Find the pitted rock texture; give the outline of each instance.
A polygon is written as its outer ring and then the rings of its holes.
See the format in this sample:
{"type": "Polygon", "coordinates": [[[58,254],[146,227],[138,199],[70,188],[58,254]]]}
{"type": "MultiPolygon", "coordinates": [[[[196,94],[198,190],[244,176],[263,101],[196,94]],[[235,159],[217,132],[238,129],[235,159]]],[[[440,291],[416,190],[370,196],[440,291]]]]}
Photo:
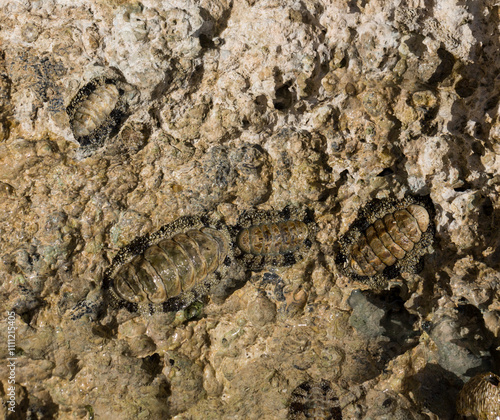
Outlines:
{"type": "MultiPolygon", "coordinates": [[[[188,0],[158,1],[51,0],[39,2],[6,2],[0,10],[0,313],[16,312],[16,414],[0,405],[0,417],[72,419],[101,418],[207,418],[286,419],[293,390],[301,384],[328,381],[338,399],[343,418],[454,419],[457,397],[465,382],[479,373],[499,373],[500,204],[500,150],[498,8],[492,1],[362,1],[188,0]],[[317,226],[304,259],[289,266],[268,266],[223,280],[210,295],[176,312],[134,313],[108,306],[102,292],[103,274],[122,247],[180,218],[210,212],[232,227],[246,211],[277,212],[289,206],[312,209],[317,226]],[[338,270],[335,244],[372,199],[402,199],[407,195],[428,196],[435,207],[433,252],[425,255],[422,272],[402,272],[378,288],[354,282],[338,270]],[[83,108],[93,124],[75,123],[67,109],[85,85],[104,76],[116,81],[120,100],[111,86],[104,109],[92,109],[88,97],[83,108]],[[118,107],[127,114],[110,130],[102,130],[90,149],[77,139],[118,107]]],[[[0,365],[0,394],[6,398],[9,371],[0,365]]],[[[8,330],[2,327],[0,343],[8,343],[8,330]]],[[[0,347],[2,361],[9,357],[7,344],[0,347]]]]}

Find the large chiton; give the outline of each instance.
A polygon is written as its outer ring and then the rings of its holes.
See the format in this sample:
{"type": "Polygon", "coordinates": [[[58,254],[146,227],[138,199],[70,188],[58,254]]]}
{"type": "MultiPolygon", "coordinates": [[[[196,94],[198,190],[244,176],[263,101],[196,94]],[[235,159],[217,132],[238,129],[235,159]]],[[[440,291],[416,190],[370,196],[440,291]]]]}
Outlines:
{"type": "Polygon", "coordinates": [[[401,272],[412,273],[419,271],[421,257],[429,252],[433,240],[435,228],[433,223],[434,209],[431,200],[425,197],[418,197],[407,195],[402,200],[388,199],[376,199],[371,201],[361,210],[357,218],[348,231],[339,241],[339,251],[336,257],[336,262],[343,273],[353,279],[376,286],[383,286],[387,280],[397,277],[401,272]]]}
{"type": "Polygon", "coordinates": [[[280,266],[292,265],[303,258],[304,251],[308,250],[312,244],[312,237],[315,231],[315,225],[312,211],[308,209],[301,209],[289,206],[280,211],[269,211],[257,210],[244,212],[240,217],[237,225],[233,230],[233,234],[235,246],[235,258],[247,269],[257,271],[271,265],[280,266]]]}
{"type": "Polygon", "coordinates": [[[464,416],[472,416],[479,420],[496,420],[500,419],[500,377],[493,373],[489,372],[479,374],[472,378],[462,389],[457,400],[457,413],[464,416]]]}
{"type": "Polygon", "coordinates": [[[125,98],[125,93],[126,89],[125,84],[117,78],[113,77],[100,76],[93,79],[79,90],[66,109],[74,136],[81,146],[86,146],[97,147],[101,146],[108,137],[115,135],[128,115],[128,104],[125,98]]]}
{"type": "Polygon", "coordinates": [[[319,381],[307,381],[299,385],[292,393],[290,401],[288,418],[292,420],[307,419],[307,418],[327,420],[342,420],[342,413],[339,400],[337,396],[332,389],[330,381],[324,380],[319,381]]]}
{"type": "Polygon", "coordinates": [[[207,293],[212,285],[216,284],[231,264],[231,240],[227,228],[221,222],[212,222],[209,217],[186,216],[178,219],[172,223],[164,226],[155,233],[138,238],[120,250],[104,275],[103,288],[109,292],[113,302],[132,311],[151,312],[176,310],[191,303],[200,296],[207,293]]]}

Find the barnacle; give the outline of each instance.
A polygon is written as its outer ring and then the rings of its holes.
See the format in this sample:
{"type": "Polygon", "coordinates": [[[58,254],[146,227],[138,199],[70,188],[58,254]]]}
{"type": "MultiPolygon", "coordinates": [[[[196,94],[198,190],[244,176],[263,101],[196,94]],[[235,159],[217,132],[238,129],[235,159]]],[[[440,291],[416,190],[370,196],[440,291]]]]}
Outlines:
{"type": "Polygon", "coordinates": [[[500,419],[500,377],[490,372],[476,375],[464,386],[459,395],[457,402],[457,412],[462,415],[467,416],[473,416],[479,420],[496,420],[500,419]]]}

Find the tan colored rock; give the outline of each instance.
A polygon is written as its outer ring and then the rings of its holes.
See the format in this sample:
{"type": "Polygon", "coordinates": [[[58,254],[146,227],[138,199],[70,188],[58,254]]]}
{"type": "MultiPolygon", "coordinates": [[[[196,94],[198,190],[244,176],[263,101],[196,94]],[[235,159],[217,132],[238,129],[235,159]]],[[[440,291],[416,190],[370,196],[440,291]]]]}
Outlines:
{"type": "MultiPolygon", "coordinates": [[[[402,2],[374,0],[367,2],[149,0],[140,2],[127,0],[67,2],[54,0],[39,2],[5,2],[0,13],[0,310],[16,312],[17,389],[19,417],[90,418],[287,418],[291,393],[300,383],[330,381],[341,402],[344,418],[436,418],[453,415],[460,386],[453,375],[467,380],[450,348],[486,371],[499,342],[499,314],[500,122],[498,102],[498,10],[491,2],[419,1],[402,2]],[[121,247],[181,217],[217,211],[234,230],[242,211],[279,209],[298,204],[312,209],[319,229],[303,262],[287,267],[269,266],[246,275],[244,283],[227,277],[213,296],[199,296],[201,310],[192,318],[184,312],[137,314],[113,306],[102,289],[103,274],[121,247]],[[430,196],[436,209],[434,252],[424,258],[422,271],[393,279],[381,293],[384,328],[394,335],[363,338],[349,325],[351,310],[347,300],[357,286],[341,275],[336,261],[338,240],[357,217],[359,209],[374,198],[403,197],[406,193],[430,196]],[[78,93],[99,76],[120,81],[93,95],[114,101],[81,107],[80,134],[106,117],[121,121],[111,133],[104,133],[100,147],[82,148],[75,137],[75,124],[67,108],[78,93]],[[413,331],[411,338],[397,331],[413,331]]],[[[7,388],[4,365],[0,377],[2,394],[7,388]]],[[[0,327],[0,342],[7,343],[8,331],[0,327]]]]}

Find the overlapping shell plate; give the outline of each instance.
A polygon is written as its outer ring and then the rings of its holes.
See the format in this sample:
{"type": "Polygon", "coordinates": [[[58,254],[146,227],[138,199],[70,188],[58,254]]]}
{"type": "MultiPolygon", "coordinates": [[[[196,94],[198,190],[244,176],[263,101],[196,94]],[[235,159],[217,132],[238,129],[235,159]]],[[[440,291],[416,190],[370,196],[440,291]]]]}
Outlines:
{"type": "Polygon", "coordinates": [[[367,204],[360,212],[357,218],[348,231],[339,241],[339,251],[336,257],[336,261],[342,273],[353,279],[382,288],[386,281],[397,276],[402,272],[412,273],[418,271],[421,257],[429,252],[433,239],[435,229],[433,224],[434,210],[432,203],[429,199],[407,195],[403,200],[384,199],[380,200],[376,199],[367,204]]]}
{"type": "Polygon", "coordinates": [[[305,252],[311,247],[315,230],[315,225],[312,210],[286,207],[280,211],[266,211],[258,210],[244,213],[240,216],[237,226],[232,229],[235,245],[235,257],[246,269],[258,271],[267,266],[285,266],[292,265],[303,258],[305,252]]]}
{"type": "Polygon", "coordinates": [[[102,75],[91,80],[80,89],[71,101],[66,110],[70,120],[70,124],[75,138],[82,147],[87,147],[96,148],[103,145],[104,141],[109,137],[115,135],[118,131],[121,125],[128,115],[128,104],[125,97],[126,84],[113,75],[110,76],[102,75]]]}
{"type": "Polygon", "coordinates": [[[325,379],[320,381],[307,381],[301,384],[292,392],[289,408],[289,419],[294,420],[305,419],[309,418],[321,420],[342,420],[342,413],[339,400],[337,396],[331,387],[331,383],[325,379]]]}
{"type": "Polygon", "coordinates": [[[121,249],[106,272],[104,278],[103,286],[110,294],[114,303],[133,311],[153,312],[159,310],[169,311],[177,309],[192,302],[199,296],[208,292],[211,286],[219,280],[231,262],[230,236],[224,224],[210,221],[208,217],[186,216],[178,219],[172,223],[165,226],[155,233],[137,238],[127,246],[121,249]]]}
{"type": "Polygon", "coordinates": [[[229,228],[220,221],[212,219],[207,215],[182,217],[170,224],[163,227],[156,233],[138,238],[120,250],[104,274],[103,287],[112,298],[112,302],[133,311],[150,312],[175,310],[192,302],[199,296],[207,293],[210,287],[227,280],[232,275],[249,270],[259,270],[268,265],[291,265],[303,258],[303,253],[312,245],[311,236],[315,230],[311,211],[288,207],[280,211],[259,211],[247,212],[242,215],[237,226],[229,228]],[[233,265],[233,258],[239,264],[229,274],[228,267],[233,265]]]}
{"type": "Polygon", "coordinates": [[[467,416],[473,416],[479,420],[496,420],[500,419],[500,377],[493,373],[489,372],[476,375],[464,386],[459,395],[457,402],[457,412],[462,415],[467,416]]]}

